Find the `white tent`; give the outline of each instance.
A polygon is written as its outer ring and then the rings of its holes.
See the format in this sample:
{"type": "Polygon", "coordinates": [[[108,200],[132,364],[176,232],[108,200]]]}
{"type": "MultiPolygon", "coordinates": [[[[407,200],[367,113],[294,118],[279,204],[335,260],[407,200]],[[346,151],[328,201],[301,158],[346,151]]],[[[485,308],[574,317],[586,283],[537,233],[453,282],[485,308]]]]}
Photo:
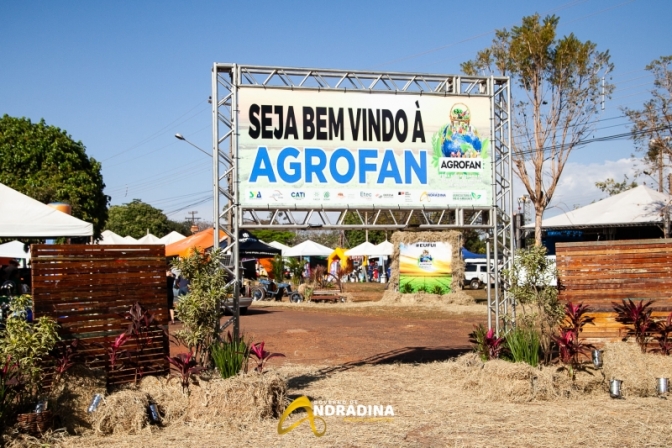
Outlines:
{"type": "Polygon", "coordinates": [[[373,252],[377,255],[386,256],[390,256],[393,254],[394,248],[393,244],[386,240],[375,246],[375,252],[373,252]]]}
{"type": "Polygon", "coordinates": [[[109,230],[106,230],[101,233],[101,238],[98,242],[99,245],[126,244],[128,244],[124,238],[117,234],[109,230]]]}
{"type": "Polygon", "coordinates": [[[175,231],[171,231],[170,233],[166,235],[159,239],[160,243],[167,245],[171,244],[186,238],[187,237],[175,231]]]}
{"type": "Polygon", "coordinates": [[[74,237],[91,236],[93,232],[93,225],[62,212],[25,195],[3,184],[0,184],[0,237],[32,237],[36,238],[57,237],[74,237]]]}
{"type": "Polygon", "coordinates": [[[271,246],[282,251],[282,256],[287,256],[285,252],[291,249],[289,246],[283,244],[276,241],[271,241],[273,242],[267,243],[271,246]]]}
{"type": "Polygon", "coordinates": [[[127,235],[127,236],[122,237],[123,241],[125,241],[121,244],[138,244],[138,240],[132,237],[127,235]]]}
{"type": "Polygon", "coordinates": [[[376,245],[375,245],[367,241],[355,247],[346,251],[345,250],[345,255],[349,257],[360,256],[365,256],[382,255],[377,253],[376,252],[376,245]]]}
{"type": "Polygon", "coordinates": [[[0,257],[7,258],[30,259],[30,252],[25,250],[26,245],[19,241],[15,240],[7,243],[0,244],[0,257]]]}
{"type": "Polygon", "coordinates": [[[142,237],[137,240],[137,244],[163,244],[160,240],[159,238],[152,234],[148,233],[148,234],[142,237]]]}
{"type": "Polygon", "coordinates": [[[282,256],[288,257],[311,256],[315,256],[328,257],[334,250],[327,247],[309,240],[307,240],[295,246],[288,249],[282,256]]]}
{"type": "MultiPolygon", "coordinates": [[[[602,200],[551,218],[543,219],[541,228],[550,229],[576,229],[594,227],[612,227],[630,225],[653,225],[663,222],[663,209],[670,204],[670,196],[664,193],[660,193],[645,186],[639,186],[602,200]]],[[[535,224],[531,223],[524,226],[524,228],[533,229],[535,224]]]]}

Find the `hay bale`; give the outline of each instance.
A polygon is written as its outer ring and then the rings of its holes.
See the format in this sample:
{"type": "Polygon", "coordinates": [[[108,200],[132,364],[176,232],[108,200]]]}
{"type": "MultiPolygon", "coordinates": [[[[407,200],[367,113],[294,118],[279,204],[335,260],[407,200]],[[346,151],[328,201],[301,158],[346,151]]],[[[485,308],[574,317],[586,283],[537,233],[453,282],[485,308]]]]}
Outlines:
{"type": "Polygon", "coordinates": [[[138,434],[149,424],[148,413],[149,398],[145,392],[139,390],[128,388],[116,392],[107,397],[97,411],[93,413],[94,419],[93,425],[94,429],[97,434],[138,434]]]}
{"type": "Polygon", "coordinates": [[[425,304],[444,304],[471,305],[476,303],[475,299],[462,291],[458,291],[454,293],[440,295],[421,292],[413,294],[403,294],[397,291],[386,290],[380,302],[387,303],[416,304],[420,303],[425,304]]]}
{"type": "Polygon", "coordinates": [[[170,381],[166,378],[161,378],[154,376],[145,376],[139,384],[139,390],[146,393],[150,397],[150,401],[157,405],[163,424],[170,424],[182,420],[186,414],[189,404],[188,396],[182,392],[182,388],[179,380],[174,380],[170,381]]]}
{"type": "Polygon", "coordinates": [[[92,369],[80,364],[76,364],[64,374],[62,378],[50,390],[49,404],[57,419],[56,426],[65,427],[70,434],[82,434],[92,429],[92,416],[86,412],[95,394],[106,394],[107,373],[101,369],[92,369]]]}
{"type": "Polygon", "coordinates": [[[617,342],[604,345],[603,368],[605,378],[604,391],[608,391],[610,379],[618,379],[623,381],[622,391],[623,397],[634,396],[645,397],[656,396],[656,377],[670,377],[672,373],[672,357],[653,353],[642,353],[638,345],[634,343],[617,342]]]}
{"type": "Polygon", "coordinates": [[[461,282],[464,276],[464,264],[461,260],[462,234],[456,231],[443,231],[403,232],[399,231],[393,233],[390,241],[394,246],[394,251],[390,259],[391,274],[389,280],[390,284],[394,285],[399,283],[399,243],[405,244],[425,241],[434,242],[445,242],[451,244],[452,250],[452,261],[451,263],[452,277],[451,289],[454,293],[462,290],[461,282]]]}
{"type": "Polygon", "coordinates": [[[511,402],[547,401],[578,398],[601,390],[603,382],[603,375],[586,370],[577,372],[573,382],[567,371],[563,367],[553,366],[533,367],[524,363],[514,363],[503,360],[491,360],[484,363],[474,354],[468,354],[457,358],[453,363],[451,371],[452,381],[461,382],[463,388],[474,391],[488,400],[511,402]]]}
{"type": "Polygon", "coordinates": [[[219,378],[208,381],[201,381],[198,386],[192,386],[190,390],[189,403],[186,419],[192,422],[207,425],[218,425],[227,424],[241,427],[247,424],[267,418],[276,418],[280,416],[286,405],[287,384],[283,377],[274,372],[268,372],[262,375],[254,373],[246,375],[240,375],[226,380],[219,378]]]}

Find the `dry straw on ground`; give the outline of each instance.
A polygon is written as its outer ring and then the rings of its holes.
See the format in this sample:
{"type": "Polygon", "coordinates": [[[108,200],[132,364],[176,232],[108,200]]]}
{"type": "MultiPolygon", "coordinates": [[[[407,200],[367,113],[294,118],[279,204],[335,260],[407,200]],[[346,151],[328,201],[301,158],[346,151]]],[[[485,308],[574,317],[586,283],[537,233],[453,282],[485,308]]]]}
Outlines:
{"type": "MultiPolygon", "coordinates": [[[[552,394],[538,385],[539,391],[533,394],[531,377],[539,370],[496,361],[487,369],[478,358],[470,354],[457,360],[425,364],[368,365],[346,369],[337,369],[286,365],[277,370],[288,379],[288,392],[294,396],[305,395],[314,400],[356,401],[365,405],[392,405],[395,416],[385,421],[349,421],[341,417],[324,417],[328,428],[323,438],[315,437],[306,422],[284,436],[277,433],[278,418],[252,419],[244,425],[201,424],[197,421],[172,424],[151,434],[125,435],[69,437],[52,445],[66,448],[73,447],[129,448],[138,446],[164,448],[191,446],[282,447],[310,446],[321,447],[347,446],[420,447],[448,446],[453,447],[564,447],[587,446],[612,447],[635,446],[663,447],[672,445],[669,416],[672,411],[672,400],[632,396],[622,400],[611,400],[607,392],[589,388],[584,394],[573,390],[568,398],[559,392],[569,380],[565,370],[551,369],[554,385],[552,394]],[[487,389],[509,380],[517,384],[509,390],[489,397],[487,389]],[[467,381],[479,382],[481,386],[464,387],[467,381]],[[518,393],[525,395],[528,400],[518,400],[518,393]]],[[[545,376],[539,384],[549,386],[545,376]]],[[[292,422],[306,415],[300,413],[292,422]]],[[[605,369],[608,358],[605,351],[605,369]]]]}
{"type": "Polygon", "coordinates": [[[59,419],[56,424],[65,428],[70,434],[80,434],[91,430],[91,415],[86,412],[95,394],[106,394],[106,374],[103,369],[93,370],[77,363],[55,384],[50,393],[50,406],[59,419]]]}
{"type": "Polygon", "coordinates": [[[653,397],[657,395],[656,388],[656,378],[663,377],[672,377],[672,357],[653,353],[642,353],[637,343],[629,343],[619,342],[606,344],[603,349],[604,375],[607,380],[604,387],[608,391],[608,380],[615,379],[622,380],[622,395],[627,398],[631,396],[648,397],[653,397]]]}

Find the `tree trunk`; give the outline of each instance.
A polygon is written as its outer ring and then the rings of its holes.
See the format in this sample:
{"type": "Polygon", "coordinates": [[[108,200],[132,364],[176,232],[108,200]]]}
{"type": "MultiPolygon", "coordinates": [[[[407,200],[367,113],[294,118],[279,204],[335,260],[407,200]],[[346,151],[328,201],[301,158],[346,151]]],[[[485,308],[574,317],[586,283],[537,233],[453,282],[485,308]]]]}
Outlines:
{"type": "Polygon", "coordinates": [[[542,224],[543,208],[539,205],[535,204],[535,246],[539,248],[542,244],[542,224]]]}

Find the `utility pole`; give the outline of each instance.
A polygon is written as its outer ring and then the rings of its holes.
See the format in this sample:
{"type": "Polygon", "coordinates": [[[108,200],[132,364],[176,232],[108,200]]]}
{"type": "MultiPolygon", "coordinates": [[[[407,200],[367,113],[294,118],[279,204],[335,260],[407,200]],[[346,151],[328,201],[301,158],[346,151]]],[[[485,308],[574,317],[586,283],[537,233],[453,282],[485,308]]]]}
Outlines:
{"type": "Polygon", "coordinates": [[[198,227],[196,223],[197,220],[202,219],[199,217],[195,217],[195,215],[199,213],[196,211],[188,211],[190,212],[186,212],[192,216],[184,218],[188,221],[191,221],[191,227],[190,229],[192,233],[196,233],[198,231],[198,227]]]}

